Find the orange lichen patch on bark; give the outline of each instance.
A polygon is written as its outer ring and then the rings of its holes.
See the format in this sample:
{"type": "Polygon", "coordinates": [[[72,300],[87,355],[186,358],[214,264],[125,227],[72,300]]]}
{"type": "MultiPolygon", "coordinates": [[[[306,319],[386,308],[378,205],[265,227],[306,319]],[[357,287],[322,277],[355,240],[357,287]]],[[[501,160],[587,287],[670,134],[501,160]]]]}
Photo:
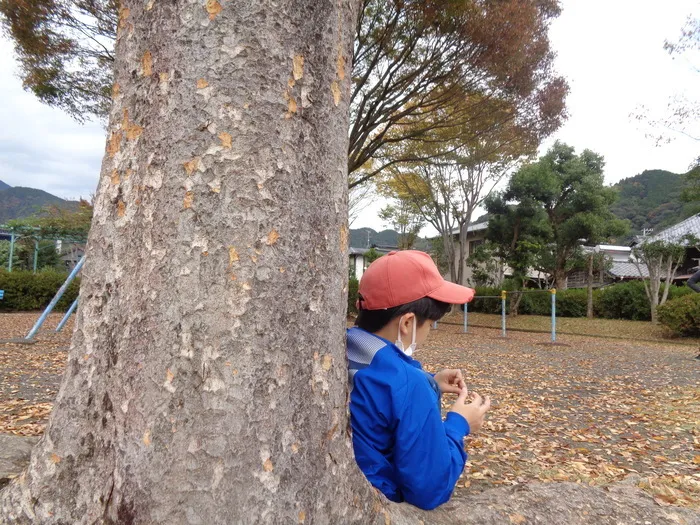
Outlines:
{"type": "Polygon", "coordinates": [[[148,49],[144,54],[142,58],[142,62],[143,74],[145,76],[151,76],[152,72],[152,54],[148,49]]]}
{"type": "Polygon", "coordinates": [[[331,85],[331,90],[335,106],[338,106],[341,99],[341,91],[337,81],[334,81],[331,85]]]}
{"type": "Polygon", "coordinates": [[[119,218],[124,217],[124,216],[126,212],[126,204],[121,200],[119,200],[117,206],[117,214],[119,218]]]}
{"type": "Polygon", "coordinates": [[[109,157],[113,157],[119,152],[121,139],[121,132],[112,132],[107,142],[106,150],[109,156],[109,157]]]}
{"type": "Polygon", "coordinates": [[[120,86],[119,84],[115,82],[112,87],[112,95],[113,99],[117,98],[120,92],[120,86]]]}
{"type": "Polygon", "coordinates": [[[209,86],[208,81],[203,78],[201,78],[197,80],[197,85],[196,83],[197,89],[203,89],[209,86]]]}
{"type": "Polygon", "coordinates": [[[286,116],[286,118],[290,118],[294,115],[293,114],[297,112],[297,104],[294,98],[290,97],[288,101],[288,110],[286,116]]]}
{"type": "Polygon", "coordinates": [[[347,225],[343,224],[340,229],[340,247],[341,251],[346,251],[348,246],[348,230],[347,225]]]}
{"type": "Polygon", "coordinates": [[[196,157],[187,162],[183,163],[183,166],[188,176],[193,175],[194,171],[198,169],[200,160],[199,157],[196,157]]]}
{"type": "Polygon", "coordinates": [[[141,135],[143,131],[143,127],[138,125],[133,122],[129,121],[129,116],[128,109],[123,109],[122,129],[125,134],[127,140],[133,140],[137,138],[141,135]]]}
{"type": "Polygon", "coordinates": [[[298,514],[298,521],[303,524],[305,521],[306,515],[304,511],[300,511],[298,514]]]}
{"type": "Polygon", "coordinates": [[[322,367],[325,371],[329,371],[331,367],[332,363],[332,356],[328,354],[327,354],[323,356],[322,361],[322,367]]]}
{"type": "Polygon", "coordinates": [[[191,208],[193,203],[194,193],[191,191],[187,191],[184,198],[183,205],[184,209],[191,208]]]}
{"type": "Polygon", "coordinates": [[[266,472],[270,472],[273,471],[274,467],[272,462],[270,458],[269,458],[264,462],[263,466],[263,470],[266,472]]]}
{"type": "Polygon", "coordinates": [[[220,3],[216,0],[207,0],[205,8],[209,15],[209,20],[214,20],[218,14],[222,11],[222,7],[220,3]]]}
{"type": "Polygon", "coordinates": [[[342,49],[339,49],[337,58],[336,63],[336,72],[340,80],[344,80],[345,76],[346,60],[343,54],[342,49]]]}
{"type": "Polygon", "coordinates": [[[280,237],[279,233],[274,229],[268,233],[266,243],[268,246],[273,245],[277,242],[280,237]]]}
{"type": "Polygon", "coordinates": [[[227,149],[231,149],[232,145],[232,137],[229,133],[223,132],[222,132],[218,134],[218,138],[220,139],[221,143],[222,146],[227,149]]]}
{"type": "Polygon", "coordinates": [[[235,247],[231,246],[229,248],[229,266],[232,266],[234,262],[239,262],[240,258],[235,247]]]}
{"type": "Polygon", "coordinates": [[[53,452],[50,456],[50,459],[52,463],[56,464],[60,463],[61,459],[61,457],[54,453],[53,452]]]}
{"type": "Polygon", "coordinates": [[[143,437],[143,442],[146,446],[150,446],[151,442],[151,430],[149,429],[147,429],[144,434],[143,437]]]}
{"type": "Polygon", "coordinates": [[[293,67],[292,72],[294,80],[300,80],[303,76],[304,57],[301,55],[295,55],[293,59],[293,67]]]}
{"type": "Polygon", "coordinates": [[[118,185],[120,182],[120,178],[119,173],[116,169],[112,171],[110,179],[111,179],[111,183],[114,185],[118,185]]]}
{"type": "Polygon", "coordinates": [[[119,17],[117,29],[117,33],[119,34],[124,31],[127,26],[127,20],[130,15],[130,9],[123,7],[119,9],[119,17]]]}

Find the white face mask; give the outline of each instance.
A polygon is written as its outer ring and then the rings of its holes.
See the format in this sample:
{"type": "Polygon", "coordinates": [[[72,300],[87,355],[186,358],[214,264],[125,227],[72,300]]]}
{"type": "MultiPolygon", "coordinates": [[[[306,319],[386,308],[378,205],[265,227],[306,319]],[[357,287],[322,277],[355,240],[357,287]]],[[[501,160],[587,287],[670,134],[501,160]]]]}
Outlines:
{"type": "Polygon", "coordinates": [[[415,350],[417,345],[416,340],[416,319],[414,315],[413,320],[412,341],[411,345],[405,350],[401,337],[401,332],[400,328],[401,324],[401,320],[399,323],[399,327],[398,336],[395,345],[408,356],[412,356],[412,355],[415,350]]]}

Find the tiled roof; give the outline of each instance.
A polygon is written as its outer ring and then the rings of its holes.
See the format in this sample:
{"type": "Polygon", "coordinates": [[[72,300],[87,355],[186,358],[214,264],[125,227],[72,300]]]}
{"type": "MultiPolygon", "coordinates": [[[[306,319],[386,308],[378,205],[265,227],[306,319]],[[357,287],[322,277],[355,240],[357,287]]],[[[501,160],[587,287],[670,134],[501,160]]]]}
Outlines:
{"type": "Polygon", "coordinates": [[[624,278],[634,277],[635,278],[640,278],[640,269],[643,275],[641,277],[647,278],[649,277],[648,270],[645,264],[641,263],[639,264],[640,268],[638,269],[634,263],[630,262],[613,262],[611,267],[609,273],[617,277],[624,278]]]}
{"type": "Polygon", "coordinates": [[[645,238],[642,240],[647,242],[661,240],[669,242],[678,242],[684,235],[692,234],[700,238],[700,214],[697,214],[677,224],[645,238]]]}

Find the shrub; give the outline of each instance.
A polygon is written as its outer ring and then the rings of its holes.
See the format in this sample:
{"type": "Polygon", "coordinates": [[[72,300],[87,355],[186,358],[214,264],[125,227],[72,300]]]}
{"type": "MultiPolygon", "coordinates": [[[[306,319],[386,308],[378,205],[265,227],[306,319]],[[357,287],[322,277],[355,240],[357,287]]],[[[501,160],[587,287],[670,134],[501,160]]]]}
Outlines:
{"type": "Polygon", "coordinates": [[[658,313],[660,322],[671,329],[676,335],[687,336],[700,336],[700,294],[694,293],[691,295],[685,294],[678,298],[668,301],[663,305],[658,308],[658,313]]]}
{"type": "MultiPolygon", "coordinates": [[[[616,284],[599,290],[594,301],[594,309],[596,316],[605,318],[649,321],[651,319],[650,304],[642,281],[628,281],[630,282],[616,284]]],[[[668,297],[671,300],[694,293],[690,288],[683,286],[671,286],[668,297]]]]}
{"type": "MultiPolygon", "coordinates": [[[[0,269],[0,289],[5,291],[4,299],[0,301],[0,311],[29,311],[42,310],[47,306],[67,277],[66,273],[51,270],[41,271],[36,274],[28,271],[18,271],[8,272],[0,269]]],[[[78,295],[81,280],[77,277],[68,288],[56,306],[55,310],[66,310],[78,295]]]]}
{"type": "Polygon", "coordinates": [[[348,290],[348,314],[357,313],[356,303],[358,298],[358,294],[359,282],[354,276],[349,279],[348,290]]]}

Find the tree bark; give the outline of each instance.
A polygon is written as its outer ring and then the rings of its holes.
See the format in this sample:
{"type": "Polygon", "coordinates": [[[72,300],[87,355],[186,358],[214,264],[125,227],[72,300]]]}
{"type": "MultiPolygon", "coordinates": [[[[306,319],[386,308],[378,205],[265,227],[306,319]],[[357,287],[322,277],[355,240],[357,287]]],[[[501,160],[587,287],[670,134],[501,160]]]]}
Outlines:
{"type": "Polygon", "coordinates": [[[349,83],[356,2],[274,1],[143,2],[126,0],[121,8],[113,108],[84,269],[79,308],[66,373],[45,434],[33,453],[28,471],[0,494],[0,523],[226,523],[239,522],[296,523],[315,516],[317,521],[371,522],[377,497],[356,467],[347,439],[346,376],[344,340],[347,269],[347,139],[349,83]]]}

